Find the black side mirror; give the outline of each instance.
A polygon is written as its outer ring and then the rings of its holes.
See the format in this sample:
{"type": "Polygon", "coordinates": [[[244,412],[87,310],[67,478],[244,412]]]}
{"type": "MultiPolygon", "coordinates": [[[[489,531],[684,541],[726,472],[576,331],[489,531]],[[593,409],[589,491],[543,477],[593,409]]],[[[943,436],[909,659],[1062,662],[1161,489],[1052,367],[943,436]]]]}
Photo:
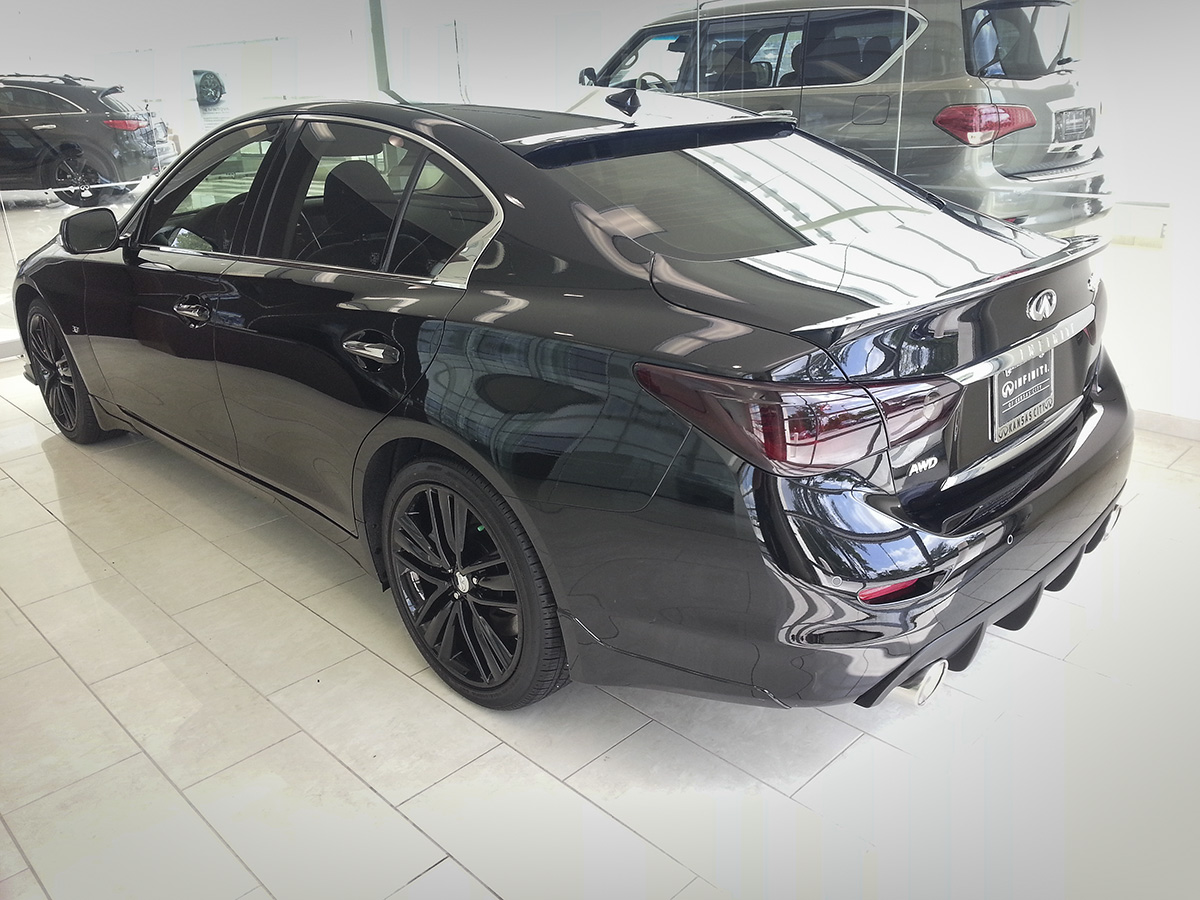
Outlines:
{"type": "Polygon", "coordinates": [[[595,68],[590,66],[581,70],[579,74],[579,84],[587,86],[595,86],[597,75],[595,68]]]}
{"type": "Polygon", "coordinates": [[[70,253],[79,254],[111,250],[117,246],[119,234],[117,219],[110,208],[94,208],[79,211],[66,217],[61,221],[59,231],[63,247],[70,253]]]}

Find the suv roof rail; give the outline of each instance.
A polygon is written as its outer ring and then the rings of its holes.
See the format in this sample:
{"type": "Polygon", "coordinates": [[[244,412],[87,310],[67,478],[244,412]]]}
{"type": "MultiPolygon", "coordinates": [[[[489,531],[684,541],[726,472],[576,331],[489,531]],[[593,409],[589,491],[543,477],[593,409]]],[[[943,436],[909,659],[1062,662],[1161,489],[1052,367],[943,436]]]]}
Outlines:
{"type": "Polygon", "coordinates": [[[92,79],[80,76],[74,76],[66,74],[59,75],[18,73],[9,73],[0,76],[0,78],[45,79],[56,81],[69,85],[77,86],[81,86],[83,82],[90,82],[94,80],[92,79]]]}

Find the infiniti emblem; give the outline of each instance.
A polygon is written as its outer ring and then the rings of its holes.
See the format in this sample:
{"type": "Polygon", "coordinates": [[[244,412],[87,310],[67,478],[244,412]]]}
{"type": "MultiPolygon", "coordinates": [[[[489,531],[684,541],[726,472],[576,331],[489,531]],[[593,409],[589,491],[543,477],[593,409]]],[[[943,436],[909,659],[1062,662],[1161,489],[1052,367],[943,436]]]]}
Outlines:
{"type": "Polygon", "coordinates": [[[1030,299],[1026,307],[1026,314],[1032,321],[1041,321],[1046,319],[1054,313],[1057,303],[1057,296],[1053,290],[1047,289],[1030,299]]]}

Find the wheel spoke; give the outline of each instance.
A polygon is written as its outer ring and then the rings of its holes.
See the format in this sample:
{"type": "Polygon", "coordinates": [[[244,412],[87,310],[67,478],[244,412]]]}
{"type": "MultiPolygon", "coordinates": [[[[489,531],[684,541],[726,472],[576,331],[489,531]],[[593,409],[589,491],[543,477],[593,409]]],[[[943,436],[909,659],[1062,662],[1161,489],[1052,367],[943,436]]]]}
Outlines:
{"type": "Polygon", "coordinates": [[[397,515],[396,520],[398,528],[393,535],[393,549],[411,569],[414,562],[419,564],[415,567],[423,574],[437,573],[443,575],[447,572],[443,560],[417,526],[407,515],[397,515]]]}
{"type": "Polygon", "coordinates": [[[510,572],[504,572],[489,576],[484,576],[477,579],[477,586],[491,591],[513,593],[516,589],[514,580],[510,572]]]}
{"type": "MultiPolygon", "coordinates": [[[[437,586],[435,590],[426,596],[420,606],[414,613],[414,620],[420,625],[425,623],[439,601],[447,600],[450,587],[449,583],[441,583],[435,582],[437,586]]],[[[453,604],[443,603],[443,609],[453,604]]]]}
{"type": "Polygon", "coordinates": [[[468,640],[468,645],[472,650],[472,655],[478,663],[481,659],[480,671],[484,681],[493,682],[499,679],[505,672],[512,660],[513,655],[489,622],[476,611],[472,613],[471,630],[474,640],[468,640]]]}
{"type": "Polygon", "coordinates": [[[425,493],[425,498],[428,510],[431,527],[431,532],[428,536],[429,540],[447,571],[454,569],[454,562],[450,553],[446,533],[446,525],[442,518],[442,493],[430,487],[425,493]]]}

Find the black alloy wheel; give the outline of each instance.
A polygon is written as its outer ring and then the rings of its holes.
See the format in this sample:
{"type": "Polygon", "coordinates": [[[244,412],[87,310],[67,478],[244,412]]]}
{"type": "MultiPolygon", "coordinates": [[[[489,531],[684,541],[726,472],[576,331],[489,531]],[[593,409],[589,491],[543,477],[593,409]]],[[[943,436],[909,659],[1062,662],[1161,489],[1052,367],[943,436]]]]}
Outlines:
{"type": "Polygon", "coordinates": [[[98,424],[84,385],[61,330],[50,311],[40,299],[32,303],[26,318],[25,342],[34,378],[53,419],[63,435],[74,442],[83,444],[92,443],[111,437],[114,433],[102,429],[98,424]]]}
{"type": "Polygon", "coordinates": [[[62,154],[48,162],[43,182],[45,188],[53,191],[60,201],[79,207],[94,207],[123,192],[123,188],[119,186],[104,187],[115,182],[115,173],[102,159],[80,151],[76,154],[62,154]]]}
{"type": "Polygon", "coordinates": [[[209,106],[214,105],[220,100],[224,93],[224,88],[218,76],[212,72],[206,72],[200,76],[197,85],[197,100],[200,106],[209,106]]]}
{"type": "Polygon", "coordinates": [[[465,697],[481,705],[499,709],[514,709],[543,699],[567,681],[565,655],[550,587],[531,543],[509,505],[477,473],[453,463],[429,460],[412,463],[398,474],[385,500],[385,544],[388,574],[400,613],[419,650],[441,678],[465,697]]]}

